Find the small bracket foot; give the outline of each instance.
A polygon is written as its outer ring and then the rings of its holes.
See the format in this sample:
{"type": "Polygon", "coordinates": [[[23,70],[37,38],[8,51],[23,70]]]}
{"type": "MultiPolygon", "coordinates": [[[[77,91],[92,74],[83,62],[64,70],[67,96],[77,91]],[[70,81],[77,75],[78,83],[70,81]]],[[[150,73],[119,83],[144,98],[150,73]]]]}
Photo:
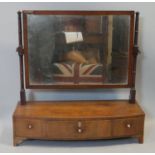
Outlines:
{"type": "Polygon", "coordinates": [[[26,138],[20,137],[14,137],[13,141],[13,145],[16,146],[20,145],[22,142],[26,140],[26,138]]]}
{"type": "Polygon", "coordinates": [[[143,135],[141,135],[136,138],[138,138],[138,142],[141,144],[143,144],[144,140],[144,139],[143,135]]]}

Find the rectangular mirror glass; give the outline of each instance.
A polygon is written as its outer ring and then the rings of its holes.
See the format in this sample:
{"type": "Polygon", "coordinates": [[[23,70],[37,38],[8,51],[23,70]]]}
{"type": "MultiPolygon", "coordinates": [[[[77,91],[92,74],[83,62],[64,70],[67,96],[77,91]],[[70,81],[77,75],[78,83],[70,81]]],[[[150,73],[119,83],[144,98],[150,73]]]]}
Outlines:
{"type": "Polygon", "coordinates": [[[48,14],[40,13],[30,14],[25,13],[24,22],[24,40],[26,56],[25,62],[27,86],[52,86],[66,86],[70,85],[79,87],[83,85],[88,86],[114,86],[128,86],[130,82],[130,58],[132,46],[131,44],[132,30],[131,16],[134,12],[120,13],[106,13],[102,12],[101,15],[91,14],[54,14],[52,12],[48,14]]]}

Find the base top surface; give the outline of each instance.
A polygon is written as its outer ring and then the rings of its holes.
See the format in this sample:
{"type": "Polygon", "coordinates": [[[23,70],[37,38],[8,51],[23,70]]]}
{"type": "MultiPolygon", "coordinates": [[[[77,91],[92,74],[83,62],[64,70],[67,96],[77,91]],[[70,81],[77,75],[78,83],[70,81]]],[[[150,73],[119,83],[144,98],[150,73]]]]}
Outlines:
{"type": "Polygon", "coordinates": [[[76,119],[83,118],[81,119],[88,118],[92,119],[99,118],[104,118],[102,119],[111,118],[131,117],[140,116],[144,116],[144,112],[143,111],[137,103],[133,104],[129,104],[128,100],[116,100],[112,101],[28,101],[26,105],[20,105],[20,103],[19,102],[14,113],[14,118],[20,117],[42,119],[76,119]]]}

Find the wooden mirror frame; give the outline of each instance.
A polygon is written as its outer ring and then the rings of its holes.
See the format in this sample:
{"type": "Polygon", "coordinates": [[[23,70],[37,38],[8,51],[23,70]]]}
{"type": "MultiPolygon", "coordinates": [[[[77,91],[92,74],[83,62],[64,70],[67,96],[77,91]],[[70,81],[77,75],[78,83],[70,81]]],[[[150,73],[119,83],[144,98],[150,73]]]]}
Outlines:
{"type": "Polygon", "coordinates": [[[135,81],[136,63],[136,59],[138,52],[139,52],[137,43],[138,41],[138,25],[139,13],[134,14],[136,13],[133,11],[41,11],[25,10],[27,11],[18,12],[18,17],[19,37],[19,46],[17,49],[18,54],[19,52],[20,64],[20,68],[21,88],[20,94],[21,98],[21,103],[25,103],[26,99],[25,98],[25,86],[29,89],[84,89],[103,88],[131,88],[129,101],[132,103],[136,102],[135,101],[135,92],[136,94],[135,87],[135,81]],[[129,52],[128,73],[128,80],[127,84],[117,84],[113,85],[109,84],[97,85],[50,85],[30,85],[29,81],[28,58],[28,50],[27,29],[27,16],[28,14],[41,15],[129,15],[130,17],[130,33],[129,48],[129,52]],[[23,44],[23,39],[24,41],[24,47],[23,44]],[[25,61],[22,60],[24,59],[25,61]]]}

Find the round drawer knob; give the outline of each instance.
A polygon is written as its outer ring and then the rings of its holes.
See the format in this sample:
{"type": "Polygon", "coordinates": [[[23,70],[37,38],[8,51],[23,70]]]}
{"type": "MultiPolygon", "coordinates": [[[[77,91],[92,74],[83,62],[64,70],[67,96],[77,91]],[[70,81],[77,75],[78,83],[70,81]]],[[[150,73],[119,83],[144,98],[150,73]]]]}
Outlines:
{"type": "Polygon", "coordinates": [[[131,124],[127,124],[127,126],[126,124],[127,128],[131,128],[131,124]]]}
{"type": "Polygon", "coordinates": [[[30,123],[28,126],[29,129],[32,129],[32,125],[30,123]]]}
{"type": "Polygon", "coordinates": [[[78,133],[82,133],[82,129],[80,127],[78,130],[78,133]]]}

